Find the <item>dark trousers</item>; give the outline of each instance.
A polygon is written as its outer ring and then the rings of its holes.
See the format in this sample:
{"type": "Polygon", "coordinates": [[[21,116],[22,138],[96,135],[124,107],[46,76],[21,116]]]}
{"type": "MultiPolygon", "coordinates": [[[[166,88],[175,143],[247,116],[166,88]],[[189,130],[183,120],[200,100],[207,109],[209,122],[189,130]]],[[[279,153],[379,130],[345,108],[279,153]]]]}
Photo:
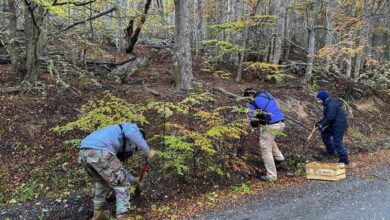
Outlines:
{"type": "Polygon", "coordinates": [[[349,162],[347,153],[345,150],[343,143],[343,137],[346,130],[345,129],[337,130],[339,129],[334,129],[330,127],[321,132],[321,134],[324,144],[325,144],[327,153],[332,154],[336,151],[338,154],[340,158],[340,162],[344,162],[346,164],[350,163],[349,162]]]}

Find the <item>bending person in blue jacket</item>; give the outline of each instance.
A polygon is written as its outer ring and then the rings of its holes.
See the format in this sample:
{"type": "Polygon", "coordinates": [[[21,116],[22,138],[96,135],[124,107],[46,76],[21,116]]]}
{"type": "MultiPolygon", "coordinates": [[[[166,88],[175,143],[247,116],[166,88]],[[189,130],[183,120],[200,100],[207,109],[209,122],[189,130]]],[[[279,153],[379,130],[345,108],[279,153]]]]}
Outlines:
{"type": "Polygon", "coordinates": [[[323,112],[323,118],[315,124],[319,129],[321,131],[321,135],[326,148],[324,155],[329,156],[334,155],[336,150],[338,154],[340,159],[337,161],[347,165],[349,162],[348,156],[343,144],[343,137],[348,127],[346,115],[342,107],[342,105],[339,101],[329,95],[328,91],[322,90],[315,96],[320,100],[321,100],[324,107],[323,112]]]}
{"type": "Polygon", "coordinates": [[[135,150],[140,149],[146,157],[150,158],[154,156],[155,151],[150,148],[147,143],[143,131],[139,129],[137,125],[132,123],[122,123],[109,126],[96,131],[86,137],[81,143],[81,147],[78,162],[83,164],[86,170],[95,180],[95,189],[93,201],[94,205],[94,214],[92,220],[103,219],[107,219],[103,210],[105,204],[107,195],[111,188],[115,191],[116,201],[116,209],[117,219],[128,219],[130,207],[130,196],[129,191],[130,183],[138,183],[138,178],[133,176],[123,167],[122,163],[134,154],[135,150]]]}
{"type": "Polygon", "coordinates": [[[252,96],[253,100],[248,103],[250,123],[252,127],[259,127],[259,125],[263,125],[260,128],[260,145],[262,157],[267,172],[265,176],[260,176],[261,180],[266,181],[277,181],[277,169],[276,171],[275,161],[280,163],[280,162],[284,161],[284,157],[280,150],[279,150],[275,141],[275,136],[278,131],[282,131],[285,126],[284,122],[285,116],[281,111],[275,99],[270,92],[257,92],[253,89],[249,88],[244,91],[244,96],[248,97],[252,96]]]}

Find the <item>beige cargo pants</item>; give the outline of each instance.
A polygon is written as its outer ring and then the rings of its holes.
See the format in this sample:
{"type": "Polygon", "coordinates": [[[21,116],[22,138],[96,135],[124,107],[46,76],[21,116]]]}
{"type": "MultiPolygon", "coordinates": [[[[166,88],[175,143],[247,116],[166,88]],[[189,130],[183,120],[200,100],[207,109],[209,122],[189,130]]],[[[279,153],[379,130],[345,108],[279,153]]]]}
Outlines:
{"type": "Polygon", "coordinates": [[[265,126],[260,128],[260,143],[262,158],[267,172],[266,176],[272,180],[276,181],[277,177],[277,173],[274,159],[278,161],[283,161],[284,157],[280,150],[279,150],[275,141],[275,137],[277,133],[283,131],[285,124],[282,122],[281,122],[274,124],[265,126]]]}

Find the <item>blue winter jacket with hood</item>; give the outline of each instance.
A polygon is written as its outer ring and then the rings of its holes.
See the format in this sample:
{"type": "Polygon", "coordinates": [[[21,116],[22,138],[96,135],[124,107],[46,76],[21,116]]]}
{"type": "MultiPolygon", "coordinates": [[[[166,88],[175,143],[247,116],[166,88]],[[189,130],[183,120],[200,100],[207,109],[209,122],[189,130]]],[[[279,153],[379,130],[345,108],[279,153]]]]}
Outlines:
{"type": "Polygon", "coordinates": [[[249,117],[251,121],[254,119],[254,113],[256,109],[260,109],[268,114],[271,120],[267,123],[269,124],[273,124],[277,122],[281,121],[285,119],[285,116],[281,111],[275,99],[270,92],[264,92],[262,93],[258,93],[254,95],[255,101],[254,99],[255,104],[253,103],[249,103],[248,106],[250,110],[249,113],[249,117]]]}
{"type": "Polygon", "coordinates": [[[320,123],[322,127],[329,126],[329,128],[340,131],[342,131],[346,130],[348,126],[347,122],[347,118],[342,106],[342,104],[336,99],[332,97],[328,97],[323,103],[324,108],[323,111],[323,117],[320,121],[319,123],[320,123]]]}

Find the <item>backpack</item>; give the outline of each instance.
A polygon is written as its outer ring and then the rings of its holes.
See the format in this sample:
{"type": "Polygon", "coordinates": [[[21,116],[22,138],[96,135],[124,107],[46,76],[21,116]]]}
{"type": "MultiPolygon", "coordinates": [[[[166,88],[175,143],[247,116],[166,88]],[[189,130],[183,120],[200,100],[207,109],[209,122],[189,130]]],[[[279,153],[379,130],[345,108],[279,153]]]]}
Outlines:
{"type": "Polygon", "coordinates": [[[123,143],[122,147],[119,150],[117,154],[117,158],[121,161],[125,161],[126,160],[133,155],[134,151],[126,151],[126,138],[124,134],[123,127],[123,125],[122,124],[118,124],[119,128],[120,127],[123,139],[123,143]]]}
{"type": "Polygon", "coordinates": [[[270,114],[264,110],[267,109],[267,108],[269,104],[273,99],[266,93],[259,92],[253,95],[254,100],[253,100],[249,103],[252,104],[256,109],[260,109],[261,111],[261,112],[256,114],[255,116],[257,123],[251,123],[253,127],[257,127],[260,125],[268,125],[272,119],[270,114]],[[260,108],[257,104],[256,101],[256,97],[258,97],[259,96],[268,99],[268,101],[264,108],[265,109],[260,108]]]}

